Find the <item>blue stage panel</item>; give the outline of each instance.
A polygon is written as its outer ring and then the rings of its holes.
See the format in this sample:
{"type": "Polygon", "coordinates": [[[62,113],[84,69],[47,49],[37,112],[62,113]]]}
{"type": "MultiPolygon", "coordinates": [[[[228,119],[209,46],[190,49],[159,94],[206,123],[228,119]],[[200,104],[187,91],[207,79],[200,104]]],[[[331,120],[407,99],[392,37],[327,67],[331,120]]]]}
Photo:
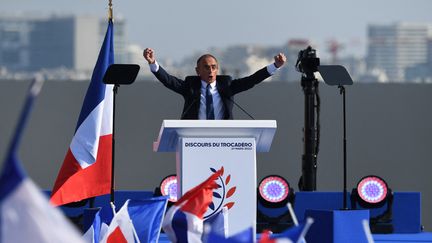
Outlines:
{"type": "Polygon", "coordinates": [[[432,233],[430,232],[421,232],[423,233],[409,234],[374,234],[373,237],[375,243],[381,243],[379,242],[386,243],[419,243],[432,242],[432,233]]]}
{"type": "Polygon", "coordinates": [[[362,221],[369,219],[369,210],[307,210],[304,216],[313,218],[314,222],[306,235],[306,242],[311,243],[366,243],[367,239],[363,228],[362,221]]]}
{"type": "MultiPolygon", "coordinates": [[[[394,192],[393,207],[393,221],[394,233],[417,233],[421,232],[421,194],[418,192],[394,192]]],[[[312,209],[317,210],[340,210],[343,206],[343,192],[297,192],[295,195],[295,199],[294,210],[299,221],[303,221],[306,210],[312,209]]],[[[383,212],[385,208],[378,209],[370,209],[370,216],[373,217],[383,212]]],[[[350,199],[350,195],[348,192],[348,206],[350,207],[351,204],[350,199]]],[[[357,206],[358,210],[363,208],[357,206]]]]}
{"type": "Polygon", "coordinates": [[[420,192],[394,192],[393,209],[393,217],[394,233],[416,233],[421,232],[421,196],[420,192]]]}

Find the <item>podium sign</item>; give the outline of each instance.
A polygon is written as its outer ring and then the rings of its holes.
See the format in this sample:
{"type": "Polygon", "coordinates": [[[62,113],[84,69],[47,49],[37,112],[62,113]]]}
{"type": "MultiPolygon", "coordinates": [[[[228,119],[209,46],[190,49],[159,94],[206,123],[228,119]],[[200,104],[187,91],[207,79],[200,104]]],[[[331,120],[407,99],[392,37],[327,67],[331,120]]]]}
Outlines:
{"type": "Polygon", "coordinates": [[[256,187],[256,152],[268,152],[276,129],[276,120],[249,120],[245,121],[237,120],[165,120],[162,125],[158,139],[154,144],[153,151],[162,152],[176,151],[176,169],[178,180],[178,197],[208,178],[213,172],[223,167],[224,172],[216,181],[221,187],[214,191],[213,202],[204,216],[206,218],[210,217],[221,210],[224,206],[228,207],[229,236],[251,227],[255,230],[256,224],[256,187]]]}
{"type": "Polygon", "coordinates": [[[222,187],[214,190],[213,205],[210,206],[203,219],[210,217],[217,212],[224,206],[231,207],[228,211],[229,219],[229,233],[234,232],[238,232],[256,224],[256,168],[255,163],[256,159],[254,138],[183,138],[180,145],[184,148],[180,154],[180,158],[177,162],[177,171],[178,179],[182,182],[180,186],[180,193],[183,194],[203,181],[211,175],[212,171],[217,170],[223,167],[224,173],[218,179],[216,183],[222,187]],[[181,161],[188,161],[184,162],[181,166],[181,161]]]}

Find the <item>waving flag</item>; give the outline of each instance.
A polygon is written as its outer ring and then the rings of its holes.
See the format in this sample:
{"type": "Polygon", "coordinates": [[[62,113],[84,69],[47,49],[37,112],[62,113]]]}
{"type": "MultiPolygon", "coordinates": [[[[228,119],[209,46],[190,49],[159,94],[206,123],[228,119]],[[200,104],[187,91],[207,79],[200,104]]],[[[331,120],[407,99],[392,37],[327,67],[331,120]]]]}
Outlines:
{"type": "Polygon", "coordinates": [[[204,243],[207,238],[208,238],[209,234],[214,234],[219,235],[223,237],[228,237],[229,231],[228,213],[228,209],[225,205],[221,210],[211,217],[206,219],[204,222],[204,227],[203,238],[202,236],[204,243]]]}
{"type": "Polygon", "coordinates": [[[84,233],[83,238],[87,243],[99,243],[102,238],[102,237],[106,232],[108,228],[108,225],[103,222],[101,216],[101,208],[98,208],[98,209],[94,216],[93,221],[88,230],[84,233]]]}
{"type": "Polygon", "coordinates": [[[272,235],[267,231],[263,233],[261,238],[259,242],[262,243],[287,243],[291,242],[294,243],[298,243],[305,242],[304,238],[312,223],[313,223],[313,219],[312,218],[308,218],[307,217],[306,222],[303,223],[290,228],[287,230],[281,233],[276,235],[272,235]]]}
{"type": "Polygon", "coordinates": [[[130,217],[128,213],[127,205],[129,201],[126,201],[123,207],[116,213],[109,226],[106,233],[102,238],[100,242],[105,243],[135,243],[135,230],[130,217]]]}
{"type": "Polygon", "coordinates": [[[35,98],[41,89],[42,81],[37,81],[33,82],[16,130],[9,149],[0,177],[0,242],[4,243],[13,242],[39,242],[43,243],[58,242],[82,242],[81,236],[58,209],[52,207],[47,199],[40,190],[26,174],[22,168],[18,158],[17,153],[21,137],[35,98]]]}
{"type": "Polygon", "coordinates": [[[203,232],[203,217],[213,199],[213,189],[219,188],[215,181],[221,174],[223,170],[219,170],[213,174],[205,181],[184,194],[168,211],[163,222],[163,228],[169,239],[173,242],[202,242],[201,239],[203,232]]]}
{"type": "Polygon", "coordinates": [[[253,228],[251,227],[236,234],[229,237],[225,237],[215,232],[210,232],[207,237],[203,242],[208,243],[248,243],[255,242],[253,238],[253,228]]]}
{"type": "Polygon", "coordinates": [[[126,242],[133,242],[134,235],[138,238],[138,242],[149,243],[158,242],[163,219],[167,204],[167,197],[158,197],[145,200],[127,200],[119,211],[112,220],[107,232],[103,237],[102,242],[115,242],[111,241],[113,237],[126,239],[126,242]]]}
{"type": "Polygon", "coordinates": [[[113,38],[113,24],[110,19],[103,44],[98,57],[87,93],[85,97],[74,135],[68,151],[66,155],[52,191],[51,202],[55,205],[61,205],[82,200],[87,198],[110,193],[111,187],[112,155],[112,122],[113,102],[112,85],[107,85],[103,83],[103,77],[110,64],[114,63],[113,38]]]}

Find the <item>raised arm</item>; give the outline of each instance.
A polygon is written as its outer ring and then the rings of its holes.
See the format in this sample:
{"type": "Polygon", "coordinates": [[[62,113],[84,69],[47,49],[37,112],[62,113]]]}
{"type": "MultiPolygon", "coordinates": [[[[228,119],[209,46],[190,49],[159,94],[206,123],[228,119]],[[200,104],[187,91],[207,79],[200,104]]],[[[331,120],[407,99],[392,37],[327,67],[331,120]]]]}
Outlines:
{"type": "Polygon", "coordinates": [[[160,66],[156,60],[156,56],[154,50],[150,48],[146,48],[143,52],[143,56],[148,63],[151,71],[155,76],[163,85],[177,93],[182,94],[180,95],[185,95],[188,89],[187,85],[183,80],[171,75],[160,66]]]}
{"type": "Polygon", "coordinates": [[[259,70],[253,74],[249,76],[243,78],[237,79],[232,81],[231,85],[231,89],[233,93],[234,94],[247,90],[251,88],[257,84],[261,82],[272,75],[280,68],[285,64],[287,60],[286,56],[282,53],[280,53],[275,56],[274,57],[274,63],[271,64],[259,70]]]}

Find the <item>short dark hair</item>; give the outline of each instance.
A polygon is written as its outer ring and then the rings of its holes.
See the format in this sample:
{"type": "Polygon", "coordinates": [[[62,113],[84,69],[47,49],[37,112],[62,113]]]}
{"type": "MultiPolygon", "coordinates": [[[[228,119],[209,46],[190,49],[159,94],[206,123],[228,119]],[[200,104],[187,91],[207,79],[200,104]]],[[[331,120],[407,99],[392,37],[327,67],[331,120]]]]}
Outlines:
{"type": "Polygon", "coordinates": [[[209,57],[213,58],[216,62],[218,65],[218,60],[213,55],[209,54],[205,54],[201,56],[200,56],[197,61],[197,66],[198,66],[201,60],[205,58],[209,57]]]}

